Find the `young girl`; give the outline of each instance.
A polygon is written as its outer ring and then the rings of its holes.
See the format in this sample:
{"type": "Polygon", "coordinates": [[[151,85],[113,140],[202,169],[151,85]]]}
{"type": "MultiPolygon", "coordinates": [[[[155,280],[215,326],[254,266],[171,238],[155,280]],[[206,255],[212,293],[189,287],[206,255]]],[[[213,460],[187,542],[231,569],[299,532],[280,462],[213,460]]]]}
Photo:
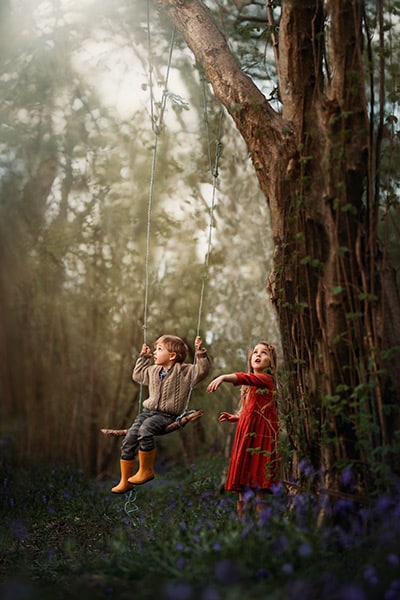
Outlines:
{"type": "Polygon", "coordinates": [[[255,492],[258,511],[262,507],[265,494],[270,491],[273,484],[279,481],[278,425],[276,405],[274,396],[276,367],[276,352],[273,346],[264,341],[260,341],[250,350],[248,358],[248,373],[239,372],[221,375],[211,381],[207,388],[207,392],[215,392],[222,383],[226,382],[237,386],[241,385],[241,397],[238,414],[232,414],[223,411],[219,417],[219,421],[237,422],[237,425],[227,477],[225,489],[239,493],[238,508],[238,515],[242,517],[244,502],[244,492],[250,489],[255,492]]]}

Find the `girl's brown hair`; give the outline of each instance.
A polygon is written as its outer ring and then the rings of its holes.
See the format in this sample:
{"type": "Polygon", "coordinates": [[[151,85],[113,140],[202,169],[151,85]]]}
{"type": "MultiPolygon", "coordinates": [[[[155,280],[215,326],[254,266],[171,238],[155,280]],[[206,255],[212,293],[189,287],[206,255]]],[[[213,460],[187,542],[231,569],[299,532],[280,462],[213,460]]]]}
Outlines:
{"type": "MultiPolygon", "coordinates": [[[[251,357],[255,347],[259,344],[264,345],[268,350],[270,361],[270,366],[268,372],[275,380],[276,374],[277,362],[277,358],[275,346],[269,344],[266,340],[261,340],[256,343],[249,349],[247,358],[248,364],[248,372],[254,372],[251,366],[251,357]]],[[[249,390],[248,386],[243,385],[241,388],[241,397],[240,397],[238,414],[241,412],[246,401],[249,390]]]]}
{"type": "Polygon", "coordinates": [[[264,340],[260,340],[251,347],[248,352],[248,371],[253,372],[251,365],[251,357],[255,347],[259,344],[264,345],[267,349],[269,354],[270,362],[270,367],[268,371],[269,374],[274,377],[276,376],[277,362],[277,358],[275,346],[270,344],[264,340]]]}

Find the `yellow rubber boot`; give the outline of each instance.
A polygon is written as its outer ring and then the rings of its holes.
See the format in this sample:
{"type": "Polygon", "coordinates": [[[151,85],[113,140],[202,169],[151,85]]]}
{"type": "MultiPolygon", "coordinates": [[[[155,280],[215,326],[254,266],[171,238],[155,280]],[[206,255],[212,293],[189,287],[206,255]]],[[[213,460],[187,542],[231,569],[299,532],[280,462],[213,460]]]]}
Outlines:
{"type": "Polygon", "coordinates": [[[121,459],[120,462],[121,478],[119,483],[114,487],[111,490],[113,493],[120,494],[124,493],[132,489],[133,485],[129,483],[128,478],[133,475],[134,471],[135,459],[127,460],[121,459]]]}
{"type": "Polygon", "coordinates": [[[143,451],[139,450],[138,454],[139,456],[139,470],[133,477],[129,477],[128,482],[133,485],[138,485],[143,484],[153,479],[155,474],[154,470],[154,466],[156,453],[156,449],[148,451],[143,451]]]}

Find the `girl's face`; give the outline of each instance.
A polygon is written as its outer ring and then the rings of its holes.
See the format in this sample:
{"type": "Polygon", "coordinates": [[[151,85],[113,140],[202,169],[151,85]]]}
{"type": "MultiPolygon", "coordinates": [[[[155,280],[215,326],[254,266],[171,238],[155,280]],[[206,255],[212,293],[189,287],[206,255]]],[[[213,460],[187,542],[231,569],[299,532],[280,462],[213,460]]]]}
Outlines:
{"type": "Polygon", "coordinates": [[[263,344],[257,344],[254,348],[251,355],[250,360],[250,365],[254,372],[263,372],[267,368],[271,366],[271,362],[270,358],[269,349],[263,344]]]}

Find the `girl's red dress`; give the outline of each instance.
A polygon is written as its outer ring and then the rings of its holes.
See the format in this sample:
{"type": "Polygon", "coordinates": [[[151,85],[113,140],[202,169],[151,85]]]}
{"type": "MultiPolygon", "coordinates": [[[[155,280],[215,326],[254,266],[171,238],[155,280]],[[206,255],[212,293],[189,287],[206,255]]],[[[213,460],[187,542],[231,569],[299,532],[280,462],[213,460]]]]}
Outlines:
{"type": "Polygon", "coordinates": [[[271,485],[279,481],[278,423],[276,407],[273,393],[275,388],[273,379],[269,374],[241,373],[235,373],[237,377],[237,385],[249,386],[247,397],[237,423],[225,488],[232,491],[241,492],[247,487],[260,490],[270,489],[271,485]]]}

